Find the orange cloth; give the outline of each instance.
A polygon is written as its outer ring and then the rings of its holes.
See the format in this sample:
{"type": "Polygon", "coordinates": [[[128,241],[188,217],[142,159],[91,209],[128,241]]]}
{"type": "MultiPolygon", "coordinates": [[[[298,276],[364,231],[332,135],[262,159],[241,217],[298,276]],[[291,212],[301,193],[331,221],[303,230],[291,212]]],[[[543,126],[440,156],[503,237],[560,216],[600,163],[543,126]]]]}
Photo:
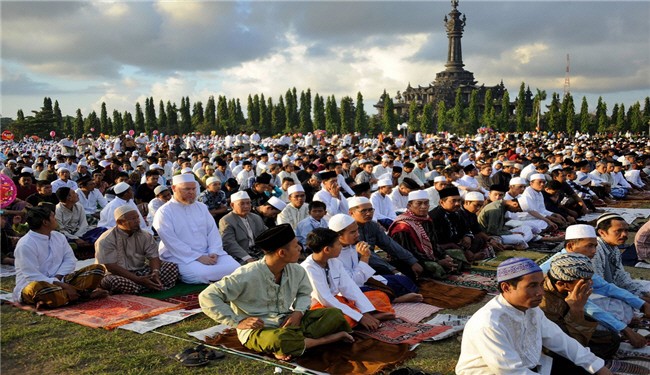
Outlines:
{"type": "MultiPolygon", "coordinates": [[[[390,303],[390,299],[386,293],[379,291],[368,291],[363,293],[369,300],[378,312],[389,313],[395,314],[395,311],[390,303]]],[[[337,295],[336,298],[342,303],[352,308],[357,311],[361,312],[355,305],[354,301],[349,300],[343,296],[337,295]]],[[[348,316],[344,315],[345,318],[352,328],[353,328],[359,323],[348,316]]],[[[311,306],[312,311],[313,310],[327,307],[318,302],[317,302],[311,306]]]]}

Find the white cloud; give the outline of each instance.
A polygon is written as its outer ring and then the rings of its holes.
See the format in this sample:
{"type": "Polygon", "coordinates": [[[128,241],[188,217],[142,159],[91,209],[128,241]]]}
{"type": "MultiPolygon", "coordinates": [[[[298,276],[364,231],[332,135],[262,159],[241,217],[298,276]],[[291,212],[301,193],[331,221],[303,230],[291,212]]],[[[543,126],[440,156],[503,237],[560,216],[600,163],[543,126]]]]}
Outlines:
{"type": "Polygon", "coordinates": [[[535,43],[533,44],[523,45],[515,48],[512,54],[513,59],[521,64],[528,64],[532,59],[536,58],[549,49],[549,46],[543,43],[535,43]]]}

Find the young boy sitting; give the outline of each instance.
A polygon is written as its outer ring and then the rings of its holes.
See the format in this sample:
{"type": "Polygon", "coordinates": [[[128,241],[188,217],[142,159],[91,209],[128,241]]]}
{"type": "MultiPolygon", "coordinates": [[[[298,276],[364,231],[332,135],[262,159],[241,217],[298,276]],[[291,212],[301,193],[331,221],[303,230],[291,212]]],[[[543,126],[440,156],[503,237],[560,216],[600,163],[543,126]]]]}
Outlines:
{"type": "Polygon", "coordinates": [[[323,218],[327,213],[325,203],[318,201],[309,202],[308,209],[309,216],[298,223],[295,232],[299,242],[304,247],[306,244],[307,235],[315,228],[328,228],[328,222],[323,218]]]}
{"type": "Polygon", "coordinates": [[[327,228],[316,228],[307,236],[307,245],[313,253],[301,264],[308,274],[313,290],[311,294],[312,300],[312,310],[324,307],[334,307],[340,309],[343,313],[350,326],[354,327],[359,324],[364,328],[370,330],[376,330],[380,325],[380,320],[394,319],[395,315],[387,295],[380,291],[369,291],[364,293],[351,278],[343,265],[337,258],[341,252],[342,246],[337,232],[327,228]]]}

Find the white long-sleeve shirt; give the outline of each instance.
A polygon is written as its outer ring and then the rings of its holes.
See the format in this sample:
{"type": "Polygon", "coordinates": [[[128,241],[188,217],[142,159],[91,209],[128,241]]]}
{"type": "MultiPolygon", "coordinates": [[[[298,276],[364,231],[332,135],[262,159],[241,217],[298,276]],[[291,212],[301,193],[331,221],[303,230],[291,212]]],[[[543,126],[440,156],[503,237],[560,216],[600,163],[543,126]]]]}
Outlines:
{"type": "Polygon", "coordinates": [[[223,250],[222,240],[214,220],[205,204],[198,202],[188,205],[182,204],[173,198],[161,207],[155,213],[153,225],[161,239],[159,246],[160,259],[179,264],[187,264],[192,262],[203,255],[215,254],[219,256],[225,256],[229,255],[223,250]]]}
{"type": "Polygon", "coordinates": [[[393,205],[393,209],[396,213],[400,213],[406,211],[406,207],[408,202],[408,195],[404,196],[400,193],[398,188],[395,188],[391,194],[390,197],[393,205]]]}
{"type": "Polygon", "coordinates": [[[537,374],[530,369],[540,364],[543,346],[554,352],[567,358],[572,362],[593,374],[604,366],[604,361],[596,356],[560,329],[557,325],[546,318],[542,310],[537,307],[522,312],[511,305],[502,295],[498,295],[475,313],[466,324],[463,334],[460,356],[455,370],[458,375],[481,374],[481,375],[500,374],[537,374]]]}
{"type": "Polygon", "coordinates": [[[299,208],[295,208],[290,202],[278,215],[276,221],[278,225],[286,223],[289,223],[294,230],[295,231],[297,227],[298,223],[309,216],[308,211],[308,204],[304,204],[299,208]]]}
{"type": "Polygon", "coordinates": [[[56,193],[57,190],[62,187],[68,187],[71,189],[76,191],[78,188],[78,186],[76,182],[70,179],[66,181],[60,180],[62,179],[57,179],[51,183],[52,189],[52,193],[56,193]]]}
{"type": "Polygon", "coordinates": [[[314,201],[320,201],[325,203],[327,212],[324,218],[329,221],[330,218],[335,215],[340,213],[349,214],[349,207],[347,201],[341,192],[338,198],[334,198],[330,193],[330,192],[324,189],[322,189],[316,193],[313,198],[314,201]]]}
{"type": "Polygon", "coordinates": [[[543,194],[533,189],[532,187],[528,186],[524,191],[521,196],[521,197],[525,198],[527,203],[522,206],[522,210],[528,212],[533,211],[537,212],[545,217],[549,216],[553,214],[552,212],[547,210],[545,206],[544,201],[543,194]]]}
{"type": "Polygon", "coordinates": [[[75,189],[79,197],[79,202],[83,207],[87,215],[91,215],[96,213],[98,211],[99,207],[103,209],[108,203],[107,199],[97,189],[93,189],[89,194],[87,198],[85,194],[81,189],[75,189]]]}
{"type": "Polygon", "coordinates": [[[52,231],[49,236],[43,235],[30,230],[29,232],[18,241],[15,251],[16,285],[13,293],[14,301],[21,301],[21,291],[30,283],[34,281],[44,281],[50,283],[61,281],[54,276],[58,275],[67,275],[75,270],[77,260],[66,238],[63,234],[52,231]]]}
{"type": "Polygon", "coordinates": [[[90,228],[87,221],[83,207],[78,201],[71,209],[69,209],[61,203],[57,203],[55,211],[55,217],[59,226],[58,230],[62,233],[69,239],[73,240],[80,239],[90,228]]]}
{"type": "Polygon", "coordinates": [[[376,220],[385,219],[395,220],[396,215],[392,200],[388,195],[384,196],[378,191],[371,194],[370,201],[375,211],[374,212],[373,220],[378,221],[376,220]]]}
{"type": "Polygon", "coordinates": [[[127,202],[121,198],[116,197],[108,203],[100,213],[100,217],[99,221],[97,225],[99,227],[111,228],[116,226],[116,221],[114,217],[114,212],[116,208],[126,205],[128,205],[136,209],[140,219],[140,228],[152,234],[153,234],[151,229],[145,221],[136,205],[132,199],[127,202]]]}
{"type": "Polygon", "coordinates": [[[334,307],[339,309],[346,315],[358,322],[363,317],[363,313],[369,312],[376,309],[348,274],[343,265],[338,259],[334,258],[328,260],[328,272],[313,260],[311,254],[301,265],[307,272],[313,289],[311,294],[312,300],[312,306],[316,301],[327,307],[334,307]],[[356,306],[361,312],[355,310],[337,300],[335,296],[339,294],[351,301],[354,301],[356,306]]]}

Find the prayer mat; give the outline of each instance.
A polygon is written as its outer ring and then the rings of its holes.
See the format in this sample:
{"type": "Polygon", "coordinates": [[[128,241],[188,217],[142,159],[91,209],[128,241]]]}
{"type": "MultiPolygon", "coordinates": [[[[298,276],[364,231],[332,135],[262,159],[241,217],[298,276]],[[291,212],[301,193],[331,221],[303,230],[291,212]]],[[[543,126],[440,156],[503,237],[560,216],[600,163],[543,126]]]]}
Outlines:
{"type": "MultiPolygon", "coordinates": [[[[409,359],[413,358],[417,355],[410,350],[410,344],[388,344],[375,339],[361,336],[355,333],[355,343],[338,342],[319,346],[305,352],[302,356],[295,358],[293,363],[313,371],[325,372],[331,374],[376,374],[397,366],[409,359]]],[[[211,338],[206,338],[205,342],[210,345],[220,345],[230,349],[249,354],[260,355],[260,353],[254,352],[244,347],[239,341],[234,328],[211,338]]],[[[272,355],[264,356],[275,359],[272,355]]]]}
{"type": "Polygon", "coordinates": [[[459,275],[449,275],[446,280],[440,280],[444,283],[459,286],[485,290],[489,293],[493,294],[498,292],[495,272],[480,270],[474,270],[474,269],[468,272],[464,272],[459,275]]]}
{"type": "Polygon", "coordinates": [[[544,253],[533,251],[526,250],[522,251],[512,250],[507,250],[498,252],[496,257],[490,258],[480,261],[476,264],[471,267],[473,268],[483,270],[492,271],[496,272],[496,270],[499,264],[508,259],[515,257],[522,257],[531,259],[539,265],[551,257],[553,254],[544,253]]]}
{"type": "Polygon", "coordinates": [[[643,358],[624,358],[622,359],[617,359],[606,361],[606,367],[608,367],[612,373],[620,375],[650,375],[650,360],[643,358]]]}
{"type": "Polygon", "coordinates": [[[144,293],[140,296],[162,300],[166,300],[175,297],[185,296],[193,294],[198,294],[204,290],[208,285],[204,284],[187,284],[179,281],[175,286],[167,290],[152,292],[144,293]]]}
{"type": "Polygon", "coordinates": [[[407,344],[414,345],[450,329],[451,327],[442,325],[436,326],[425,324],[407,322],[401,319],[392,319],[394,320],[382,321],[379,329],[373,331],[369,331],[365,329],[360,329],[356,331],[358,334],[376,339],[383,342],[391,344],[407,344]]]}
{"type": "Polygon", "coordinates": [[[620,358],[631,357],[636,357],[641,358],[650,359],[650,346],[646,346],[641,348],[635,348],[630,344],[626,342],[622,342],[617,352],[616,357],[620,358]]]}
{"type": "Polygon", "coordinates": [[[184,309],[189,310],[193,309],[200,308],[198,296],[200,294],[199,293],[193,293],[186,295],[167,298],[162,300],[177,305],[181,305],[184,309]]]}
{"type": "MultiPolygon", "coordinates": [[[[169,311],[179,309],[181,306],[149,298],[132,295],[120,294],[62,307],[50,310],[39,310],[38,313],[44,315],[75,323],[93,328],[102,328],[111,330],[123,325],[134,321],[146,319],[163,313],[169,311]]],[[[36,311],[33,306],[18,304],[13,302],[13,305],[27,311],[36,311]]]]}
{"type": "Polygon", "coordinates": [[[424,319],[436,313],[442,309],[442,308],[434,306],[424,303],[419,303],[397,303],[393,305],[395,312],[396,317],[409,322],[418,323],[424,319]]]}
{"type": "Polygon", "coordinates": [[[532,251],[544,253],[556,253],[562,250],[564,246],[564,242],[550,242],[539,241],[535,242],[530,242],[527,251],[532,251]]]}
{"type": "Polygon", "coordinates": [[[419,293],[423,295],[425,303],[435,306],[448,309],[457,309],[481,301],[488,291],[476,289],[451,285],[432,280],[420,280],[418,284],[419,288],[419,293]]]}

